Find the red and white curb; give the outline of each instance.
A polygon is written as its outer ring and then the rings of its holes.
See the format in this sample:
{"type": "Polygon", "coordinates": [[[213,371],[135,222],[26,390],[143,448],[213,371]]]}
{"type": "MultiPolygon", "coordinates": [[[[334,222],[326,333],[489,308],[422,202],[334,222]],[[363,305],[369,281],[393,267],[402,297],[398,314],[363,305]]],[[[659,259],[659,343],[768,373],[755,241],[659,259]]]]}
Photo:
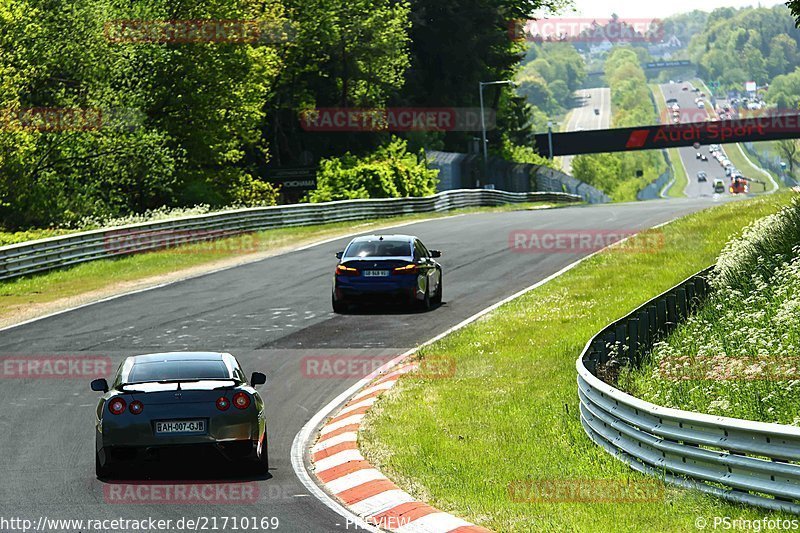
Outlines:
{"type": "Polygon", "coordinates": [[[402,375],[417,369],[417,363],[404,363],[369,383],[352,397],[320,430],[317,442],[309,451],[314,467],[314,474],[322,485],[352,512],[362,518],[368,523],[382,529],[402,533],[458,533],[477,532],[488,533],[490,530],[475,525],[419,501],[399,488],[365,459],[358,450],[357,439],[361,422],[369,409],[381,394],[393,387],[402,375]]]}
{"type": "MultiPolygon", "coordinates": [[[[403,373],[414,370],[415,366],[407,361],[419,348],[429,345],[470,324],[501,306],[551,281],[602,251],[600,250],[578,259],[555,273],[482,310],[415,348],[390,361],[340,394],[310,418],[296,435],[291,447],[291,465],[298,479],[309,492],[328,508],[342,517],[356,529],[379,533],[381,529],[404,533],[424,533],[489,531],[418,501],[400,489],[364,459],[357,448],[357,435],[361,421],[378,396],[393,386],[403,373]],[[315,462],[314,480],[309,471],[315,462]],[[306,462],[306,452],[309,452],[311,464],[306,462]]],[[[611,246],[617,246],[627,241],[627,237],[611,246]]],[[[663,226],[673,221],[672,219],[654,227],[663,226]]]]}

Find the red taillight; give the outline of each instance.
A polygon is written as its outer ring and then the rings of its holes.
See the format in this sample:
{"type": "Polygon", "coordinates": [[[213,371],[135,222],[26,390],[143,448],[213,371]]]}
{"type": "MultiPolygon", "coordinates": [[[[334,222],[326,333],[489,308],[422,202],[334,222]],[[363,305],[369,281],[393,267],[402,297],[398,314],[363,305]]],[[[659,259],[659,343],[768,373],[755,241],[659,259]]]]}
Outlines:
{"type": "Polygon", "coordinates": [[[236,408],[241,409],[245,409],[250,406],[251,401],[249,395],[243,392],[238,392],[240,393],[235,394],[233,398],[233,403],[236,408]]]}
{"type": "Polygon", "coordinates": [[[402,267],[393,268],[393,274],[418,274],[418,268],[416,264],[410,264],[402,267]]]}
{"type": "Polygon", "coordinates": [[[139,401],[137,400],[132,402],[129,406],[129,410],[132,414],[137,415],[143,412],[143,404],[139,401]]]}
{"type": "Polygon", "coordinates": [[[221,397],[217,399],[216,404],[217,408],[222,411],[226,411],[230,406],[230,401],[225,397],[221,397]]]}
{"type": "Polygon", "coordinates": [[[109,411],[113,414],[118,415],[124,412],[126,407],[126,402],[121,398],[115,398],[109,402],[109,411]]]}
{"type": "Polygon", "coordinates": [[[359,276],[359,271],[355,268],[349,267],[339,264],[341,265],[337,265],[335,273],[338,275],[353,276],[359,276]]]}

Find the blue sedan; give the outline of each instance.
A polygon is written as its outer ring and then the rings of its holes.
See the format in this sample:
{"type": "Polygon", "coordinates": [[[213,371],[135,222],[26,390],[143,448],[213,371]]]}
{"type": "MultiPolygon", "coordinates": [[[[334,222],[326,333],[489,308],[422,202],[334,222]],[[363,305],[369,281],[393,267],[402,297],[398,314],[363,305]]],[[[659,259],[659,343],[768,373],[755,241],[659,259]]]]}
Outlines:
{"type": "Polygon", "coordinates": [[[435,259],[442,255],[439,250],[428,250],[417,237],[406,235],[370,235],[354,238],[343,251],[336,254],[339,262],[336,268],[333,282],[332,305],[335,313],[344,313],[351,303],[365,302],[386,303],[394,301],[428,309],[442,302],[442,267],[435,259]]]}

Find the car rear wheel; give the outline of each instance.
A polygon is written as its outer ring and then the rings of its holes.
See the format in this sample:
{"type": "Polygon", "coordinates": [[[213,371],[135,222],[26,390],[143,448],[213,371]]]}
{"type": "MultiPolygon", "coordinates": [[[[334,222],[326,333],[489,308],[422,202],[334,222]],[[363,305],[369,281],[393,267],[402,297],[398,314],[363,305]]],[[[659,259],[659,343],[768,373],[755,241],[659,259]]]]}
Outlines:
{"type": "Polygon", "coordinates": [[[344,314],[347,310],[347,304],[342,301],[337,301],[332,294],[332,306],[334,313],[339,314],[344,314]]]}
{"type": "Polygon", "coordinates": [[[107,466],[101,465],[98,453],[96,451],[95,456],[95,463],[96,477],[99,479],[103,479],[111,477],[111,469],[107,466]]]}
{"type": "Polygon", "coordinates": [[[436,292],[434,296],[431,300],[432,304],[436,305],[440,305],[442,303],[443,289],[441,275],[440,278],[436,292]]]}
{"type": "Polygon", "coordinates": [[[262,451],[261,455],[257,461],[255,466],[255,470],[257,474],[261,475],[269,473],[269,466],[268,451],[266,437],[266,432],[264,438],[262,442],[262,451]]]}
{"type": "Polygon", "coordinates": [[[426,288],[423,300],[420,301],[418,305],[423,310],[427,310],[431,309],[432,305],[432,301],[429,292],[429,287],[426,287],[426,288]]]}

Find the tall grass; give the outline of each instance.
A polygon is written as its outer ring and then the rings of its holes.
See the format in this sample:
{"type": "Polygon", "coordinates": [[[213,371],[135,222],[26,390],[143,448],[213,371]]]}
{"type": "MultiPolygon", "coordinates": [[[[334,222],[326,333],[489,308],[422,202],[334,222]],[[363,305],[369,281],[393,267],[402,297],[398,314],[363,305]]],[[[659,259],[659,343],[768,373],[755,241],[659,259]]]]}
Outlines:
{"type": "Polygon", "coordinates": [[[719,256],[712,282],[714,293],[701,310],[680,327],[666,340],[657,344],[646,366],[622,376],[619,384],[635,395],[657,404],[713,414],[800,426],[800,360],[797,355],[800,344],[800,203],[796,199],[779,212],[756,221],[745,229],[741,238],[730,240],[719,256]]]}

